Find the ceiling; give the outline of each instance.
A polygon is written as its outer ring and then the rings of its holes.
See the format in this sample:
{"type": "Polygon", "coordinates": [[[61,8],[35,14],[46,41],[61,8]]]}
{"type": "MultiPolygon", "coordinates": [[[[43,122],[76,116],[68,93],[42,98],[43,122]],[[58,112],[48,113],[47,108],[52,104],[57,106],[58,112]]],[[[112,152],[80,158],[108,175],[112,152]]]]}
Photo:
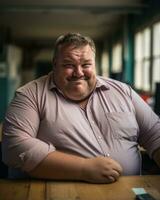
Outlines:
{"type": "Polygon", "coordinates": [[[11,29],[11,35],[14,40],[25,41],[50,41],[54,38],[61,34],[68,32],[79,32],[83,34],[89,35],[95,39],[101,38],[109,34],[117,27],[124,15],[129,13],[140,14],[142,9],[147,6],[140,0],[75,0],[33,0],[0,0],[0,27],[5,27],[11,29]]]}

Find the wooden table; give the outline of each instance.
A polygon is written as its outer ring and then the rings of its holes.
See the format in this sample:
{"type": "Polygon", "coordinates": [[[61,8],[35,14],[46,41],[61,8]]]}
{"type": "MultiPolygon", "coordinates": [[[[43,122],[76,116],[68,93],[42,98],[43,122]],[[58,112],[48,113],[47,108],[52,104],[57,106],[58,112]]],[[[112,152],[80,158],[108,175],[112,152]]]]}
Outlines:
{"type": "Polygon", "coordinates": [[[121,177],[117,182],[110,184],[91,184],[80,182],[65,182],[43,181],[33,180],[29,181],[23,180],[16,181],[6,180],[0,180],[0,200],[131,200],[135,199],[135,195],[132,190],[133,187],[142,187],[148,192],[154,196],[158,200],[160,200],[160,176],[157,175],[153,176],[131,176],[121,177]]]}

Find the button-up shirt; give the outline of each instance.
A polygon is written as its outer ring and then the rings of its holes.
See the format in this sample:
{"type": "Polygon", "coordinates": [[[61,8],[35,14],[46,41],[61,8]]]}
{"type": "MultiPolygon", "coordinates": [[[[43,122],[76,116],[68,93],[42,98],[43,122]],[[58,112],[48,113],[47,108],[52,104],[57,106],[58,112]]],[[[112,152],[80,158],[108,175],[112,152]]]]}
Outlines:
{"type": "Polygon", "coordinates": [[[4,124],[2,146],[4,162],[13,168],[23,171],[29,171],[33,169],[51,152],[56,150],[72,154],[81,156],[86,158],[98,156],[109,156],[121,164],[124,175],[133,175],[141,173],[141,156],[139,150],[139,145],[143,146],[147,151],[151,157],[154,151],[160,147],[160,119],[152,110],[131,87],[124,83],[107,78],[97,76],[97,80],[96,87],[89,99],[85,109],[83,109],[76,103],[65,98],[59,91],[53,81],[53,73],[33,81],[20,88],[16,92],[15,97],[11,103],[7,112],[4,124]]]}

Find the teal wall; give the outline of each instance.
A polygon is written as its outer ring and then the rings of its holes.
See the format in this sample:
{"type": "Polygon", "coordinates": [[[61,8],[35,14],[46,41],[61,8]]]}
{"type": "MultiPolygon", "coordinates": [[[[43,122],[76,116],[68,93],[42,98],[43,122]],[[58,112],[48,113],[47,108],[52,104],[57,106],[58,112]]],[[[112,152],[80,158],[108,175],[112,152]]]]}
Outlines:
{"type": "Polygon", "coordinates": [[[128,15],[125,20],[124,22],[123,35],[123,52],[122,56],[123,62],[123,81],[131,85],[133,85],[133,80],[134,72],[133,67],[134,69],[134,36],[133,32],[132,27],[133,20],[132,15],[128,15]]]}
{"type": "MultiPolygon", "coordinates": [[[[12,74],[11,73],[13,69],[11,71],[11,67],[13,67],[11,64],[15,64],[13,63],[15,59],[10,54],[10,64],[9,63],[7,58],[9,49],[11,46],[10,47],[7,45],[3,44],[3,50],[1,54],[0,55],[0,123],[3,121],[8,105],[11,101],[14,95],[15,91],[19,85],[20,78],[18,74],[18,70],[19,68],[18,64],[15,66],[13,66],[16,67],[16,72],[14,73],[17,73],[16,76],[12,74]]],[[[15,54],[15,50],[12,51],[12,52],[14,51],[15,54]]]]}
{"type": "Polygon", "coordinates": [[[4,118],[4,117],[7,107],[7,92],[6,94],[7,88],[7,78],[0,78],[0,123],[4,118]]]}
{"type": "Polygon", "coordinates": [[[7,67],[7,63],[5,62],[6,54],[6,49],[4,43],[3,37],[4,33],[4,31],[0,32],[0,121],[1,123],[4,118],[5,113],[7,108],[7,74],[8,72],[7,67]],[[3,64],[3,69],[2,67],[3,64]]]}

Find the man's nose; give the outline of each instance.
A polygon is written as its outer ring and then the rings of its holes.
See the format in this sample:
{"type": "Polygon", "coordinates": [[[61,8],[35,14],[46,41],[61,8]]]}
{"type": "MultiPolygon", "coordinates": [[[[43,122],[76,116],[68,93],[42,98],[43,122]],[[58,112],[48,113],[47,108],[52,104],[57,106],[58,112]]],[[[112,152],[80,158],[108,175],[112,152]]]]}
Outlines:
{"type": "Polygon", "coordinates": [[[78,65],[80,66],[76,66],[74,70],[74,76],[80,77],[84,75],[82,66],[78,65]]]}

